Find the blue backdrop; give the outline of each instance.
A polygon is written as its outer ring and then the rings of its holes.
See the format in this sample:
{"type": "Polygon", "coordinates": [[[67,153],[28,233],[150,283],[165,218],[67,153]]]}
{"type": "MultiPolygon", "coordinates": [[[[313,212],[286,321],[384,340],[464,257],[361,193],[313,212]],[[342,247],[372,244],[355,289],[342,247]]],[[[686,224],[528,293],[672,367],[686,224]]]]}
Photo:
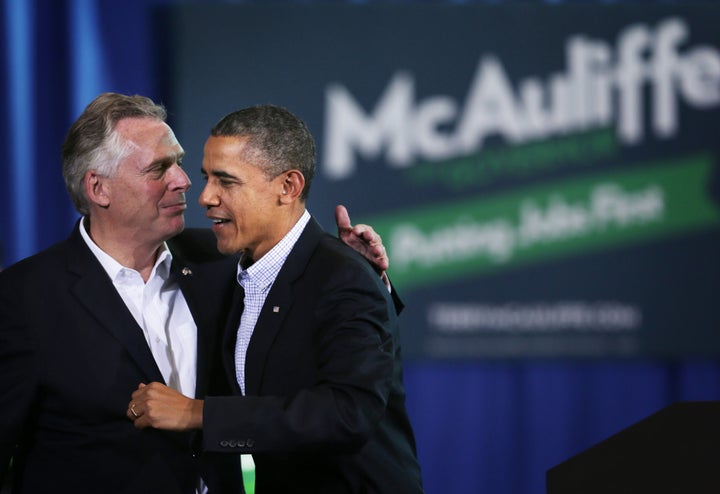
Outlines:
{"type": "MultiPolygon", "coordinates": [[[[545,471],[563,460],[673,402],[681,400],[720,400],[720,362],[713,360],[613,360],[575,361],[547,360],[495,361],[473,360],[452,362],[413,360],[405,363],[409,410],[415,426],[425,485],[428,493],[540,494],[545,491],[545,471]]],[[[60,144],[70,123],[93,97],[104,90],[138,93],[161,99],[162,91],[158,70],[164,62],[152,21],[156,6],[178,3],[166,0],[2,0],[0,19],[3,34],[0,58],[4,74],[0,81],[3,100],[0,110],[0,241],[2,265],[8,265],[67,236],[76,217],[61,181],[59,154],[60,144]]],[[[379,2],[347,1],[354,4],[379,2]]]]}

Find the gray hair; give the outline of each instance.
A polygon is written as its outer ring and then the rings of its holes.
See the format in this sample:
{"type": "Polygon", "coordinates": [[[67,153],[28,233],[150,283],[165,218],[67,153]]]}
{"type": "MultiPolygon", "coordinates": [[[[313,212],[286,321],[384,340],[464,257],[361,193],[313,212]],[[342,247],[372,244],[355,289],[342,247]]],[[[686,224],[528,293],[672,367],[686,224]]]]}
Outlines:
{"type": "Polygon", "coordinates": [[[87,171],[94,170],[100,175],[110,177],[114,176],[120,164],[133,151],[133,143],[123,140],[116,130],[116,126],[119,121],[126,118],[150,118],[165,122],[167,115],[165,108],[155,103],[149,98],[137,95],[129,96],[110,92],[101,94],[93,100],[71,126],[62,146],[62,159],[63,175],[68,192],[78,212],[84,215],[89,215],[89,206],[84,187],[84,178],[87,171]]]}
{"type": "Polygon", "coordinates": [[[243,159],[264,171],[267,178],[272,179],[284,172],[293,169],[299,170],[305,178],[305,185],[300,197],[303,201],[307,200],[311,183],[315,173],[315,142],[305,123],[285,108],[272,105],[258,105],[233,112],[222,118],[211,130],[211,137],[245,137],[247,141],[243,154],[243,159]]]}

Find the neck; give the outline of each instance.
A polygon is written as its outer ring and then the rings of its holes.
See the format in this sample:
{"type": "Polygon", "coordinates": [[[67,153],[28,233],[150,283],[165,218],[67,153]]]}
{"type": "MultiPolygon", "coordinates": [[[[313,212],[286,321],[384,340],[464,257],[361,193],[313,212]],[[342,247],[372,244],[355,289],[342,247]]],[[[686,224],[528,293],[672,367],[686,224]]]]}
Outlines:
{"type": "Polygon", "coordinates": [[[144,281],[148,280],[155,263],[162,242],[149,243],[140,241],[132,236],[126,236],[118,233],[117,229],[110,228],[100,222],[91,223],[86,220],[85,227],[90,237],[97,246],[123,266],[134,270],[140,273],[144,281]]]}
{"type": "Polygon", "coordinates": [[[302,216],[305,210],[304,203],[302,207],[293,209],[291,213],[286,215],[281,219],[279,219],[275,229],[275,233],[273,241],[259,246],[252,250],[246,250],[243,256],[251,258],[253,263],[261,258],[281,241],[291,230],[302,216]]]}

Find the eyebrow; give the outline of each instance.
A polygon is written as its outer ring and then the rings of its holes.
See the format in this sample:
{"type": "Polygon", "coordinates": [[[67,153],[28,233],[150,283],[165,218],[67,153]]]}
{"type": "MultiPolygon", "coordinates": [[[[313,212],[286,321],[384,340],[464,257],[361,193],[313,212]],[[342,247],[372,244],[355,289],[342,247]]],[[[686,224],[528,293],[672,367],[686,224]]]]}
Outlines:
{"type": "Polygon", "coordinates": [[[171,165],[175,163],[179,163],[184,159],[185,154],[184,152],[176,155],[169,155],[158,159],[149,164],[145,169],[150,170],[158,165],[171,165]]]}
{"type": "MultiPolygon", "coordinates": [[[[222,171],[212,171],[211,174],[212,176],[220,178],[225,178],[237,180],[238,178],[235,176],[229,173],[222,171]]],[[[201,168],[201,173],[206,176],[208,175],[204,168],[201,168]]]]}

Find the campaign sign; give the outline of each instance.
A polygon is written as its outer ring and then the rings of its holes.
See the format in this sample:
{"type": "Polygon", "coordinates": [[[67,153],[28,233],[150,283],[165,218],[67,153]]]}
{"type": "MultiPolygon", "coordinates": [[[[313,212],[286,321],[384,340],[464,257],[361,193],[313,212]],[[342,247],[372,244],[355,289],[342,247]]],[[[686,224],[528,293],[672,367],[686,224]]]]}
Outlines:
{"type": "MultiPolygon", "coordinates": [[[[163,90],[174,129],[188,153],[186,162],[194,184],[190,197],[195,202],[204,182],[199,174],[203,144],[213,123],[232,110],[265,102],[284,106],[305,120],[318,142],[318,164],[307,207],[329,231],[334,231],[333,206],[346,204],[354,222],[370,223],[382,236],[391,260],[390,277],[407,306],[401,317],[404,351],[408,358],[470,359],[495,358],[715,357],[720,355],[720,312],[716,310],[720,288],[720,30],[720,8],[712,5],[676,5],[471,6],[435,5],[223,5],[177,6],[159,11],[167,42],[161,50],[163,90]]],[[[187,215],[192,226],[208,226],[203,210],[196,208],[187,215]]]]}

